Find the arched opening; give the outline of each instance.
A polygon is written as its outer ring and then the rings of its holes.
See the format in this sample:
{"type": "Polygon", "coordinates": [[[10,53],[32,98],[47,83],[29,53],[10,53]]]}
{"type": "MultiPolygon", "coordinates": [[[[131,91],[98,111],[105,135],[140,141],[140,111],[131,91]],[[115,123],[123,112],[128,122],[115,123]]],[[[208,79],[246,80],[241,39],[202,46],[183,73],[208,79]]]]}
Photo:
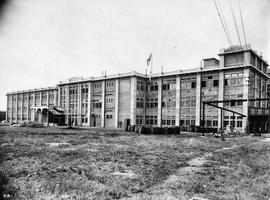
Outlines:
{"type": "Polygon", "coordinates": [[[41,109],[37,109],[36,112],[35,117],[35,121],[40,122],[42,121],[42,113],[41,109]]]}
{"type": "Polygon", "coordinates": [[[48,109],[47,108],[43,108],[41,114],[41,122],[44,123],[48,124],[48,120],[49,116],[48,109]]]}

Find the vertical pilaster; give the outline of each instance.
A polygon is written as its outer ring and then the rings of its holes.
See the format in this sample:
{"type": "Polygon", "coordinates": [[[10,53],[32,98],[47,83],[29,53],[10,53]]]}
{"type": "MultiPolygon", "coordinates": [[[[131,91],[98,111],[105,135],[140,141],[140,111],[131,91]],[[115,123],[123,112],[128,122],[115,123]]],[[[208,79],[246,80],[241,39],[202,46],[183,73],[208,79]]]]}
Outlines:
{"type": "Polygon", "coordinates": [[[105,97],[106,93],[106,84],[105,80],[103,81],[102,82],[102,100],[101,115],[101,127],[105,127],[105,107],[106,105],[105,106],[106,95],[105,97]]]}
{"type": "Polygon", "coordinates": [[[245,65],[250,65],[251,61],[251,55],[249,51],[245,51],[247,52],[244,52],[244,61],[245,65]]]}
{"type": "Polygon", "coordinates": [[[27,121],[29,121],[29,114],[30,116],[29,109],[30,105],[29,104],[29,93],[27,93],[27,106],[26,104],[27,108],[27,121]]]}
{"type": "MultiPolygon", "coordinates": [[[[261,83],[257,85],[259,86],[257,87],[259,91],[258,92],[258,97],[261,98],[262,98],[262,86],[261,88],[262,84],[262,80],[261,76],[259,76],[260,82],[258,83],[261,83]]],[[[259,108],[262,108],[262,101],[259,101],[259,108]]]]}
{"type": "Polygon", "coordinates": [[[161,127],[162,125],[162,100],[163,102],[162,95],[162,90],[163,80],[161,76],[160,79],[158,81],[158,114],[157,118],[158,122],[158,127],[161,127]]]}
{"type": "Polygon", "coordinates": [[[13,108],[14,110],[13,105],[13,95],[11,95],[11,118],[10,122],[13,122],[13,108]]]}
{"type": "Polygon", "coordinates": [[[47,91],[46,96],[46,104],[48,109],[47,110],[47,120],[46,118],[47,122],[47,126],[49,126],[49,91],[47,91]]]}
{"type": "Polygon", "coordinates": [[[78,118],[78,125],[80,126],[83,124],[81,123],[82,119],[81,121],[82,115],[82,105],[81,107],[82,101],[82,96],[81,98],[82,92],[82,84],[79,84],[78,87],[78,116],[77,114],[78,118]]]}
{"type": "Polygon", "coordinates": [[[115,128],[118,128],[119,112],[119,79],[116,79],[115,82],[115,128]]]}
{"type": "Polygon", "coordinates": [[[42,92],[40,92],[40,100],[39,105],[42,106],[42,92]]]}
{"type": "MultiPolygon", "coordinates": [[[[243,102],[243,114],[246,115],[246,119],[243,118],[243,132],[249,132],[249,113],[248,109],[249,105],[249,101],[245,102],[243,102]]],[[[243,86],[243,99],[248,99],[249,97],[249,81],[246,82],[248,83],[244,83],[243,86]]],[[[249,77],[249,70],[250,69],[246,68],[245,67],[243,77],[248,79],[247,80],[251,79],[249,77]]]]}
{"type": "MultiPolygon", "coordinates": [[[[60,105],[61,102],[60,103],[61,100],[61,89],[60,91],[61,87],[60,85],[58,88],[58,100],[57,98],[58,102],[57,106],[61,106],[61,103],[60,105]]],[[[55,100],[56,102],[56,99],[55,100]]]]}
{"type": "Polygon", "coordinates": [[[137,99],[136,95],[137,83],[137,78],[135,77],[131,77],[131,100],[130,115],[130,124],[133,125],[136,123],[136,103],[137,99]]]}
{"type": "MultiPolygon", "coordinates": [[[[219,74],[219,88],[218,99],[219,101],[223,101],[224,99],[224,71],[220,71],[219,74]]],[[[224,113],[222,109],[218,109],[218,129],[224,128],[223,127],[223,121],[224,121],[223,119],[224,113]]],[[[218,106],[223,108],[224,107],[224,103],[219,103],[218,106]]]]}
{"type": "Polygon", "coordinates": [[[255,60],[255,66],[253,67],[257,68],[258,59],[256,55],[255,60]]]}
{"type": "Polygon", "coordinates": [[[32,106],[36,106],[36,97],[35,99],[36,95],[35,93],[31,94],[33,95],[33,101],[32,106]]]}
{"type": "Polygon", "coordinates": [[[8,106],[9,102],[8,99],[8,95],[6,95],[7,100],[6,109],[6,119],[5,119],[7,123],[8,121],[8,113],[9,111],[8,106]]]}
{"type": "MultiPolygon", "coordinates": [[[[255,83],[254,87],[252,84],[251,86],[255,91],[255,95],[254,98],[256,98],[254,99],[259,98],[258,93],[258,88],[259,88],[257,79],[258,77],[257,73],[255,71],[254,75],[255,83]]],[[[255,101],[254,104],[256,108],[257,106],[257,102],[255,101]]]]}
{"type": "Polygon", "coordinates": [[[49,108],[49,91],[47,91],[47,96],[46,103],[49,108]]]}
{"type": "Polygon", "coordinates": [[[181,81],[180,76],[177,76],[176,79],[176,116],[175,121],[176,119],[175,124],[177,126],[181,125],[180,124],[179,121],[180,123],[180,103],[181,97],[180,99],[181,93],[181,81]]]}
{"type": "MultiPolygon", "coordinates": [[[[35,116],[36,112],[35,114],[36,110],[33,108],[31,110],[30,108],[31,114],[31,121],[35,121],[35,116]]],[[[33,101],[32,106],[34,106],[32,107],[36,106],[36,100],[35,96],[36,98],[36,93],[34,93],[36,92],[32,93],[33,97],[33,101]]]]}
{"type": "Polygon", "coordinates": [[[92,106],[91,108],[92,104],[91,102],[92,98],[92,85],[90,81],[88,84],[88,103],[87,112],[88,124],[86,125],[91,126],[91,120],[92,116],[91,111],[92,113],[92,106]]]}
{"type": "Polygon", "coordinates": [[[20,93],[21,98],[19,99],[21,99],[20,104],[21,108],[21,112],[20,113],[21,117],[20,118],[22,122],[23,120],[23,106],[24,100],[23,96],[25,95],[21,94],[20,93]]]}
{"type": "Polygon", "coordinates": [[[69,114],[70,116],[69,107],[69,87],[71,86],[67,85],[65,86],[64,86],[66,91],[65,102],[66,102],[65,106],[66,114],[67,112],[66,120],[66,124],[69,124],[69,114]]]}
{"type": "Polygon", "coordinates": [[[18,122],[18,94],[16,94],[16,102],[15,103],[16,109],[15,120],[17,124],[18,122]]]}
{"type": "Polygon", "coordinates": [[[146,120],[147,106],[146,108],[147,103],[146,105],[147,99],[147,95],[148,91],[147,86],[148,88],[147,79],[144,83],[144,105],[143,103],[144,107],[143,122],[142,124],[145,125],[146,124],[146,120]]]}
{"type": "Polygon", "coordinates": [[[196,78],[196,113],[195,124],[196,126],[200,126],[200,124],[201,118],[200,120],[201,114],[201,73],[197,73],[196,78]]]}
{"type": "MultiPolygon", "coordinates": [[[[60,104],[57,105],[57,98],[58,94],[57,96],[57,90],[54,90],[53,95],[54,93],[54,101],[53,105],[55,106],[59,106],[60,104]]],[[[58,93],[59,95],[61,94],[59,93],[58,93]]],[[[58,98],[60,99],[59,96],[58,98]]]]}

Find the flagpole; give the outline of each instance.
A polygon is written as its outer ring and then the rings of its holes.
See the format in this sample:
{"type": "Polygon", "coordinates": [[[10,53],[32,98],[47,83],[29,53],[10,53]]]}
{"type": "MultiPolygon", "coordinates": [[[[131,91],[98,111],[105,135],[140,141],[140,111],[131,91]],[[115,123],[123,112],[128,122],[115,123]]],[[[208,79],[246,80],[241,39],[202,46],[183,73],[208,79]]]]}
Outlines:
{"type": "Polygon", "coordinates": [[[153,66],[153,51],[151,54],[151,61],[150,59],[151,64],[150,75],[150,79],[149,79],[151,83],[152,72],[153,66]]]}

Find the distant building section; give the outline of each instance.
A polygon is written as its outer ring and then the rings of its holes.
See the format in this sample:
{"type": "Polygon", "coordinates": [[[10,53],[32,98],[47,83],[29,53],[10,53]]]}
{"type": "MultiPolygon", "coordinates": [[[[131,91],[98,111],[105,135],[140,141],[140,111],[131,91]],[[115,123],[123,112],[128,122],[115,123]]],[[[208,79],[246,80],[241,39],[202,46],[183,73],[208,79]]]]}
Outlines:
{"type": "Polygon", "coordinates": [[[220,50],[219,59],[213,58],[203,59],[201,67],[188,70],[181,70],[156,74],[151,75],[151,81],[148,76],[136,72],[89,78],[75,77],[60,83],[54,87],[7,93],[7,121],[12,122],[21,122],[27,120],[42,122],[46,124],[57,125],[69,124],[94,127],[114,127],[121,128],[126,120],[132,125],[171,126],[181,126],[193,131],[195,127],[202,125],[202,102],[218,100],[237,100],[223,103],[219,102],[217,106],[240,113],[247,117],[235,115],[233,113],[206,105],[205,116],[205,127],[223,129],[229,126],[238,131],[243,132],[248,129],[252,131],[270,131],[270,122],[269,101],[236,101],[246,99],[267,98],[270,93],[269,74],[267,74],[267,62],[248,46],[235,46],[220,50]]]}

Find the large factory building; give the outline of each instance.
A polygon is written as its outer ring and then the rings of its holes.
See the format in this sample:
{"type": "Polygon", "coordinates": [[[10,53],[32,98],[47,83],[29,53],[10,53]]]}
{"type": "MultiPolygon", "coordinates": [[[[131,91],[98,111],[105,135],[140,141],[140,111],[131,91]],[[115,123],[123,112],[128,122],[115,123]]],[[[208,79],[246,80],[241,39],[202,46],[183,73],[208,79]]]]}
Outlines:
{"type": "Polygon", "coordinates": [[[267,98],[267,82],[270,78],[267,72],[268,63],[259,54],[248,46],[235,46],[219,50],[219,59],[213,58],[203,59],[201,67],[193,69],[153,74],[149,76],[135,72],[98,77],[82,78],[72,78],[53,87],[7,93],[7,121],[18,123],[25,121],[38,121],[48,125],[65,125],[69,124],[92,127],[112,127],[119,128],[123,127],[125,121],[129,121],[131,125],[142,124],[156,126],[173,126],[194,127],[202,125],[203,115],[204,112],[205,127],[224,128],[231,126],[237,131],[244,132],[248,129],[252,131],[270,131],[270,106],[269,101],[227,101],[225,100],[237,99],[241,100],[246,99],[267,98]],[[214,104],[221,108],[206,105],[203,113],[203,101],[221,101],[214,104]],[[243,115],[238,115],[227,110],[232,110],[243,115]]]}

